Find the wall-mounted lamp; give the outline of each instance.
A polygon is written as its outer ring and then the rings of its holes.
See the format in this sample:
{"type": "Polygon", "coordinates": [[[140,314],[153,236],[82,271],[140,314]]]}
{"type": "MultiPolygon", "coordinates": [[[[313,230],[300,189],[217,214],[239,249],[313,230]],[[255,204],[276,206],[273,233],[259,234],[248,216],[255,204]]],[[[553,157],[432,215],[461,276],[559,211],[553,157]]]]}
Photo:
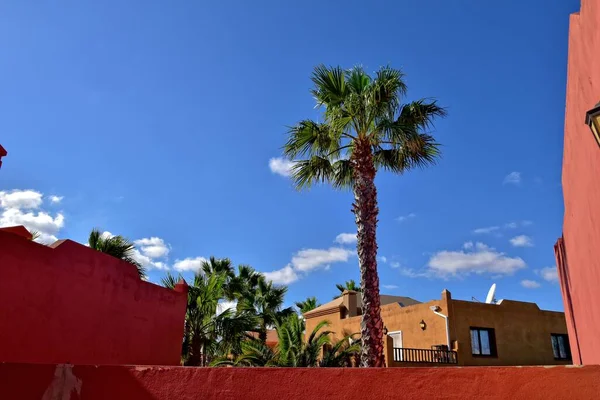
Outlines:
{"type": "Polygon", "coordinates": [[[383,331],[384,336],[387,336],[388,332],[388,330],[386,326],[384,326],[383,331]]]}
{"type": "Polygon", "coordinates": [[[421,320],[419,324],[420,328],[424,331],[425,330],[427,326],[424,320],[421,320]]]}
{"type": "Polygon", "coordinates": [[[586,112],[586,123],[589,127],[593,134],[598,144],[600,145],[600,101],[595,107],[590,110],[586,112]]]}

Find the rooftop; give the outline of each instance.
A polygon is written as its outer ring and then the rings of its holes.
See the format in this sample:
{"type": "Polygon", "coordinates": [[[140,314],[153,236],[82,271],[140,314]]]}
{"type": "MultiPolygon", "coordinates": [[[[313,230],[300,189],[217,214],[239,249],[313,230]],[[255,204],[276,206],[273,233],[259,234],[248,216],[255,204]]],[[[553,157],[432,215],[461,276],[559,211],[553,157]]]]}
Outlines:
{"type": "MultiPolygon", "coordinates": [[[[303,314],[307,318],[318,315],[326,311],[334,310],[338,309],[343,306],[343,295],[340,295],[339,297],[312,310],[303,314]]],[[[416,304],[420,304],[421,302],[416,300],[409,297],[401,296],[384,295],[380,295],[381,306],[394,303],[398,303],[402,307],[408,306],[416,304]]],[[[360,294],[361,293],[349,291],[343,293],[353,293],[357,295],[357,307],[362,309],[362,300],[360,294]]]]}

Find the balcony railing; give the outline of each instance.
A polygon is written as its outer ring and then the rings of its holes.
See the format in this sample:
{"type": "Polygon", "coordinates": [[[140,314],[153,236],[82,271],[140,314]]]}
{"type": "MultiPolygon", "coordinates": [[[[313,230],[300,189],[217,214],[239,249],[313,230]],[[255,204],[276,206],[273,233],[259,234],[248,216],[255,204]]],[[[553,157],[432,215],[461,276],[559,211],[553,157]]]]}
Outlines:
{"type": "Polygon", "coordinates": [[[458,360],[457,351],[421,349],[407,348],[393,348],[393,360],[396,362],[423,363],[457,364],[458,360]]]}

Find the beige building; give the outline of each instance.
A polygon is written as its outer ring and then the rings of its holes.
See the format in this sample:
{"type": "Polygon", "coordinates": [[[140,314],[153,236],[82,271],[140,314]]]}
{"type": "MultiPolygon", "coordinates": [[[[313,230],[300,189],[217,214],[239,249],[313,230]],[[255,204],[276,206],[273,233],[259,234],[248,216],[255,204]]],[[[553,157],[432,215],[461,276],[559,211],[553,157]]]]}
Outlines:
{"type": "MultiPolygon", "coordinates": [[[[571,359],[564,312],[542,311],[536,304],[509,300],[502,300],[495,304],[490,304],[452,299],[450,291],[444,290],[440,299],[423,303],[407,297],[381,295],[381,312],[386,334],[386,362],[388,366],[433,365],[443,366],[456,365],[468,366],[479,365],[536,365],[571,364],[571,359]]],[[[335,342],[349,333],[360,333],[361,309],[360,292],[345,291],[342,296],[305,314],[307,335],[320,321],[327,320],[335,342]]]]}

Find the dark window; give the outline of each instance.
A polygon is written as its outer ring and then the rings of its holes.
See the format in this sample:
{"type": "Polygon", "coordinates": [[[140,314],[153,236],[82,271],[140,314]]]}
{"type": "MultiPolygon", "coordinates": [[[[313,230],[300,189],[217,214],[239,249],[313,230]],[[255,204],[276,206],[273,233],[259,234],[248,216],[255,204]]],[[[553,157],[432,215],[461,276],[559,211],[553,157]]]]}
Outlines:
{"type": "Polygon", "coordinates": [[[470,330],[471,336],[471,340],[472,354],[478,356],[497,356],[496,345],[494,329],[490,328],[473,328],[473,326],[470,330]]]}
{"type": "Polygon", "coordinates": [[[569,342],[567,334],[551,334],[551,341],[553,350],[554,358],[558,360],[571,360],[571,356],[569,342]]]}

